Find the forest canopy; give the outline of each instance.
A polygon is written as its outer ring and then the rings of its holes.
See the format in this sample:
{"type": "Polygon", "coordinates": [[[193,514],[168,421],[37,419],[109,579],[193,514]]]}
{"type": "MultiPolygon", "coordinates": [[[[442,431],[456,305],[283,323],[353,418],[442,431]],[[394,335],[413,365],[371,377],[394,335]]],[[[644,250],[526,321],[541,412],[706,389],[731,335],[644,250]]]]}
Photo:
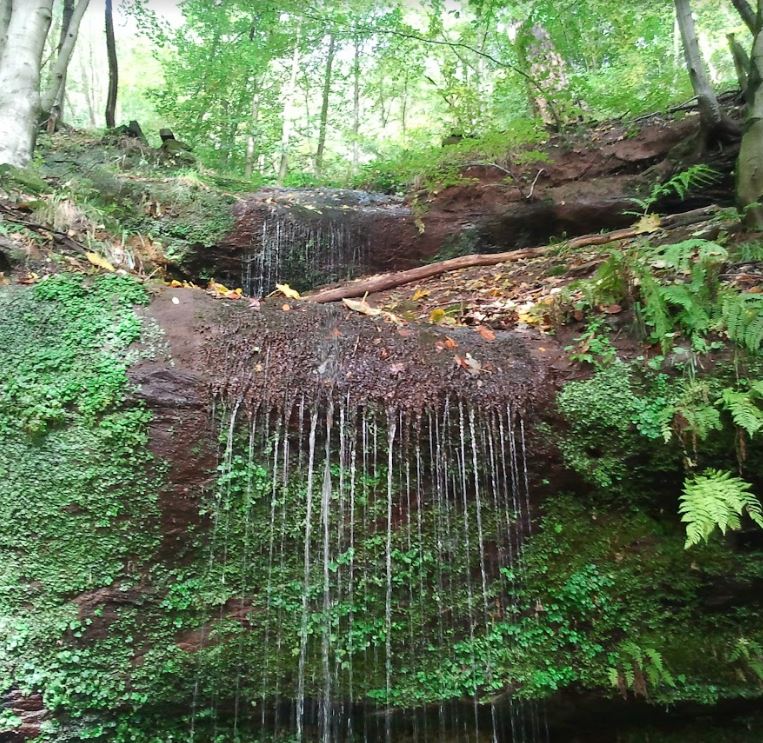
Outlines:
{"type": "MultiPolygon", "coordinates": [[[[119,69],[118,124],[137,118],[151,137],[166,125],[191,144],[205,166],[236,176],[296,185],[323,182],[393,187],[410,176],[405,170],[437,156],[441,143],[476,137],[484,140],[483,151],[507,139],[532,142],[548,129],[617,117],[633,117],[686,102],[693,96],[673,4],[660,0],[624,4],[607,0],[359,0],[337,3],[326,0],[266,2],[249,0],[126,0],[114,3],[119,69]]],[[[96,0],[86,10],[61,101],[64,119],[75,127],[103,127],[109,75],[103,32],[103,2],[96,0]]],[[[698,40],[712,85],[720,93],[736,86],[735,68],[726,35],[733,34],[748,48],[750,31],[732,2],[697,0],[692,4],[698,40]]],[[[41,90],[49,87],[67,8],[74,0],[56,0],[43,58],[41,90]]]]}

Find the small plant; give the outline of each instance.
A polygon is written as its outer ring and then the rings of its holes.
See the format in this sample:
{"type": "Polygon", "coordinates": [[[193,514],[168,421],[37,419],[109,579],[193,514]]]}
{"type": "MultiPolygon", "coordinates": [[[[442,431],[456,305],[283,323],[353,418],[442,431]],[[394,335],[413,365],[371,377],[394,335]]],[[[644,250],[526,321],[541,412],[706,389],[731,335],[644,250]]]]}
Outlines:
{"type": "Polygon", "coordinates": [[[628,691],[632,691],[637,696],[648,698],[649,687],[656,688],[662,685],[675,687],[675,679],[667,667],[660,652],[651,647],[642,647],[632,641],[624,641],[618,648],[615,665],[609,669],[610,681],[620,692],[623,698],[627,698],[628,691]]]}
{"type": "Polygon", "coordinates": [[[639,207],[640,211],[627,211],[626,214],[641,217],[646,216],[655,204],[664,198],[675,195],[684,200],[691,190],[699,186],[709,185],[717,181],[719,177],[718,171],[703,164],[698,164],[680,172],[664,183],[654,185],[649,195],[643,199],[637,198],[630,199],[635,205],[639,207]]]}
{"type": "Polygon", "coordinates": [[[750,293],[729,293],[723,298],[721,310],[726,332],[730,340],[745,348],[753,354],[759,354],[763,345],[763,295],[750,293]]]}
{"type": "Polygon", "coordinates": [[[750,492],[751,484],[727,472],[709,468],[704,473],[694,476],[685,483],[683,493],[680,498],[679,511],[686,526],[687,536],[685,547],[689,548],[709,539],[717,527],[723,535],[730,529],[735,530],[741,528],[741,518],[745,512],[758,526],[763,527],[763,510],[757,497],[750,492]]]}
{"type": "Polygon", "coordinates": [[[582,335],[574,339],[575,345],[566,346],[565,350],[569,352],[570,360],[580,363],[588,363],[598,369],[611,365],[617,356],[616,350],[605,333],[605,322],[598,318],[591,321],[582,335]]]}
{"type": "Polygon", "coordinates": [[[763,683],[763,647],[760,643],[745,637],[739,637],[728,656],[728,661],[738,666],[738,671],[743,677],[752,676],[754,680],[763,683]]]}

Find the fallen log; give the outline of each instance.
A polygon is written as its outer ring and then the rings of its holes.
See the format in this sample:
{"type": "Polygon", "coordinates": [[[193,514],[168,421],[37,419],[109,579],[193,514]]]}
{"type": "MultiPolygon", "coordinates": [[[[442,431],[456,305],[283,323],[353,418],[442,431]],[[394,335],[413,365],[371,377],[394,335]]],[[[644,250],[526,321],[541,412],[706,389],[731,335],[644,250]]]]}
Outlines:
{"type": "MultiPolygon", "coordinates": [[[[560,249],[561,244],[524,249],[519,249],[495,254],[472,254],[425,265],[402,271],[375,275],[336,287],[326,289],[303,295],[303,299],[318,303],[327,303],[376,293],[464,268],[496,265],[502,263],[543,256],[560,249]]],[[[581,236],[571,239],[562,245],[567,248],[576,248],[606,244],[634,238],[647,233],[635,226],[606,233],[581,236]]],[[[659,229],[667,229],[694,224],[707,220],[717,213],[718,207],[710,206],[683,213],[660,218],[659,229]]]]}

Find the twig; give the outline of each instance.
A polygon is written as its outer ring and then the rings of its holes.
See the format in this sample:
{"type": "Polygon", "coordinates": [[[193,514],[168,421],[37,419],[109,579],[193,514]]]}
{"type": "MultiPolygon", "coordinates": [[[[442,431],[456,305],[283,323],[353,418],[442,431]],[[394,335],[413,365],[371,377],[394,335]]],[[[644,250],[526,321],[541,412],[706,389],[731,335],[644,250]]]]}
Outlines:
{"type": "Polygon", "coordinates": [[[530,192],[526,198],[528,200],[532,199],[534,192],[535,187],[541,175],[545,173],[545,169],[540,169],[537,174],[531,186],[530,192]]]}
{"type": "MultiPolygon", "coordinates": [[[[372,294],[436,276],[452,271],[477,266],[489,266],[547,255],[559,249],[559,244],[492,254],[472,254],[425,265],[403,271],[376,275],[340,286],[317,291],[303,296],[304,300],[319,303],[335,302],[342,299],[372,294]]],[[[637,237],[644,234],[639,228],[631,227],[602,234],[591,234],[573,238],[565,244],[568,249],[607,244],[637,237]]],[[[717,212],[717,207],[706,207],[677,215],[670,215],[660,220],[660,227],[667,228],[706,221],[717,212]]]]}
{"type": "Polygon", "coordinates": [[[0,210],[6,215],[6,219],[11,222],[22,225],[28,229],[39,234],[47,234],[64,247],[82,255],[88,252],[86,248],[78,242],[74,240],[65,233],[25,219],[21,218],[16,210],[5,204],[0,203],[0,210]]]}

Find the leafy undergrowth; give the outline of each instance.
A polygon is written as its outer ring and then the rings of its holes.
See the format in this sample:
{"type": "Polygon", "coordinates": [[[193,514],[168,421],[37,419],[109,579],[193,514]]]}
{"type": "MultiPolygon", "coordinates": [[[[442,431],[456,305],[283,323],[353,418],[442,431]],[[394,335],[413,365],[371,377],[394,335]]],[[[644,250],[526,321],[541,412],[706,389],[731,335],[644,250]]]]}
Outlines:
{"type": "Polygon", "coordinates": [[[108,137],[100,141],[87,133],[68,131],[50,138],[43,135],[33,168],[0,178],[0,185],[11,203],[19,209],[23,219],[7,219],[0,224],[0,236],[6,239],[5,248],[17,273],[29,272],[37,274],[73,269],[70,252],[61,249],[61,235],[69,237],[113,266],[141,276],[161,275],[168,266],[182,263],[188,249],[216,245],[233,227],[232,209],[238,191],[252,189],[252,184],[216,177],[198,166],[174,159],[162,151],[153,149],[130,137],[108,137]],[[36,225],[37,229],[26,227],[23,221],[36,225]],[[34,177],[35,189],[30,186],[29,177],[34,177]]]}

